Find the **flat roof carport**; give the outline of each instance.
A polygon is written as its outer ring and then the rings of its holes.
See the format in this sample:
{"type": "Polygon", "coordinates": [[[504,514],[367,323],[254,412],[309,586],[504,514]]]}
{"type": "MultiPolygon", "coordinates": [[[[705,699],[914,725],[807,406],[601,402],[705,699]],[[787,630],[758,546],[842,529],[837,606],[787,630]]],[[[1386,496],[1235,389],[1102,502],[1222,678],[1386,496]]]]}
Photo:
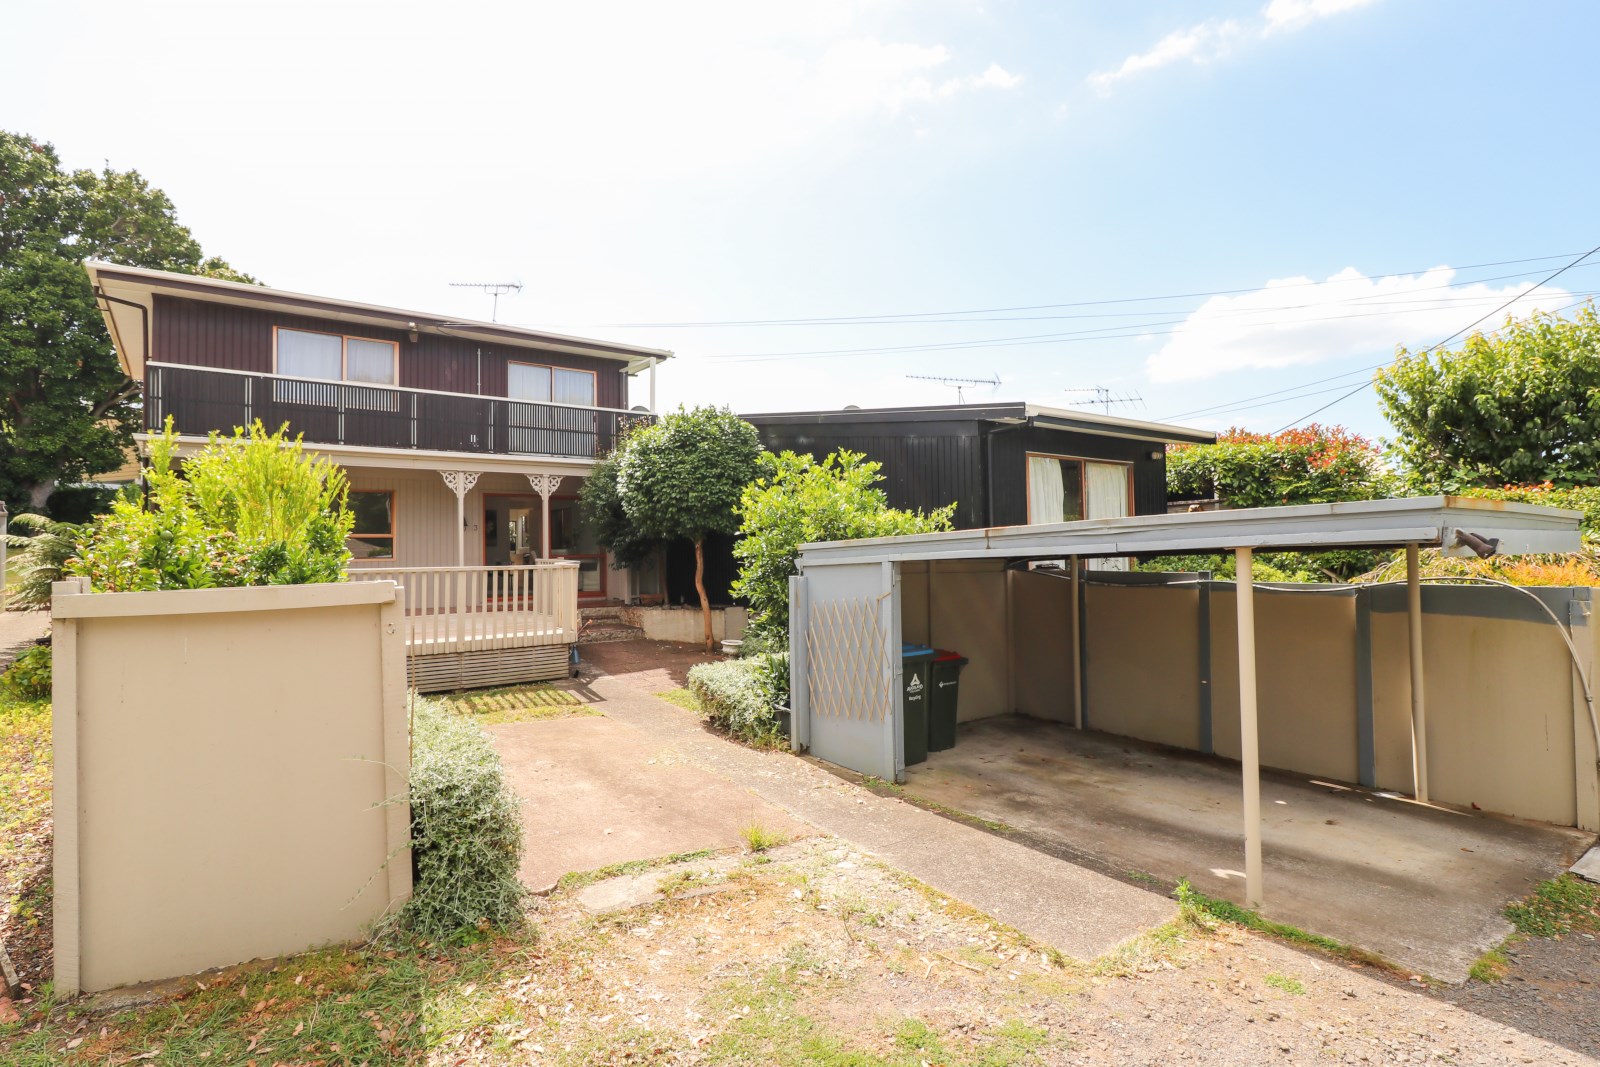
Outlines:
{"type": "MultiPolygon", "coordinates": [[[[839,567],[861,576],[878,570],[877,603],[891,595],[893,566],[914,561],[1070,559],[1072,580],[1077,581],[1079,559],[1138,555],[1234,553],[1236,560],[1240,734],[1244,805],[1246,901],[1253,908],[1262,906],[1261,817],[1254,594],[1251,567],[1254,551],[1322,551],[1334,548],[1385,548],[1406,550],[1413,783],[1417,800],[1428,802],[1425,692],[1423,687],[1422,618],[1418,552],[1426,546],[1455,556],[1574,552],[1580,549],[1579,512],[1476,498],[1428,497],[1108,519],[803,545],[791,599],[791,646],[795,675],[807,684],[794,686],[796,747],[812,741],[810,651],[806,637],[811,609],[806,582],[839,567]]],[[[858,722],[871,719],[875,710],[840,692],[854,685],[871,689],[865,699],[893,723],[889,698],[900,691],[901,667],[898,655],[884,655],[881,680],[855,660],[842,637],[831,650],[844,656],[843,664],[824,664],[826,696],[858,722]]],[[[842,612],[843,593],[835,587],[833,601],[817,614],[830,626],[851,628],[850,640],[859,643],[873,624],[862,612],[842,612]]],[[[879,638],[886,653],[899,647],[899,619],[878,611],[879,638]]],[[[851,766],[848,761],[812,746],[818,757],[851,766]]],[[[872,605],[874,589],[864,589],[857,603],[872,605]]],[[[1590,699],[1589,714],[1600,747],[1600,731],[1590,699]]]]}

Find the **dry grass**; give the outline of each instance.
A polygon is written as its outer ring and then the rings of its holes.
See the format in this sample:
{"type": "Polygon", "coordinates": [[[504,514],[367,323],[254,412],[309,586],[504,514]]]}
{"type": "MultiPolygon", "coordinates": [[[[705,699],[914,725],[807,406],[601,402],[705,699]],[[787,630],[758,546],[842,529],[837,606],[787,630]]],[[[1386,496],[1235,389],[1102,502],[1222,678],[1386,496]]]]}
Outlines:
{"type": "Polygon", "coordinates": [[[28,985],[37,985],[41,976],[48,973],[48,956],[51,882],[49,876],[52,839],[51,777],[52,773],[51,709],[48,703],[0,703],[0,933],[28,985]]]}

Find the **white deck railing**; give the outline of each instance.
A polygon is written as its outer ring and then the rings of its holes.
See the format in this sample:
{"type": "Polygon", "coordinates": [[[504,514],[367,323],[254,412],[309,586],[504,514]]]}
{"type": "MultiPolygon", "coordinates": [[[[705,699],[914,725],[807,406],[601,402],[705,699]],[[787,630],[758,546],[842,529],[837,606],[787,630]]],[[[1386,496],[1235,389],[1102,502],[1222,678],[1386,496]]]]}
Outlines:
{"type": "Polygon", "coordinates": [[[350,568],[351,581],[392,580],[404,587],[407,653],[411,656],[576,643],[579,625],[578,598],[579,563],[550,561],[524,566],[350,568]]]}

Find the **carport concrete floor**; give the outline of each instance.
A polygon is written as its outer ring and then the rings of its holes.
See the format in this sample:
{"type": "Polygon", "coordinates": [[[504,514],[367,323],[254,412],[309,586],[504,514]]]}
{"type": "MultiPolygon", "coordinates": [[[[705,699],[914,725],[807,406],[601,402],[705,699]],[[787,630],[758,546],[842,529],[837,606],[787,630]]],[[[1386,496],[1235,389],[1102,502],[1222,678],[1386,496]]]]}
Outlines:
{"type": "MultiPolygon", "coordinates": [[[[1566,868],[1595,838],[1582,831],[1415,804],[1360,789],[1269,771],[1262,780],[1265,917],[1364,948],[1414,972],[1453,982],[1463,982],[1473,961],[1512,931],[1502,907],[1566,868]]],[[[1171,883],[1185,877],[1202,893],[1243,904],[1242,794],[1239,764],[1017,716],[1004,716],[961,725],[956,748],[931,754],[927,763],[908,768],[906,791],[920,798],[1012,827],[1037,848],[1110,873],[1171,883]]]]}

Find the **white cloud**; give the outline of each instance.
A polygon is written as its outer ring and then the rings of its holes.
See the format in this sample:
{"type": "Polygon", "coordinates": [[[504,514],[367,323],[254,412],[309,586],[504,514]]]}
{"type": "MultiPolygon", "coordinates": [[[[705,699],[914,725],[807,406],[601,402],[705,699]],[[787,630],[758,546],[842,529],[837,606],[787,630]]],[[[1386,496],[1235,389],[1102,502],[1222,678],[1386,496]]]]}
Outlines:
{"type": "Polygon", "coordinates": [[[1196,64],[1212,62],[1228,56],[1236,44],[1250,40],[1260,40],[1280,32],[1296,30],[1324,18],[1371,4],[1377,0],[1270,0],[1257,19],[1245,24],[1235,20],[1210,20],[1167,34],[1146,51],[1130,55],[1116,68],[1091,74],[1086,81],[1100,95],[1108,95],[1116,83],[1131,76],[1158,69],[1186,60],[1196,64]]]}
{"type": "MultiPolygon", "coordinates": [[[[1382,357],[1400,343],[1414,349],[1436,343],[1530,287],[1526,280],[1499,289],[1483,283],[1453,284],[1455,269],[1442,266],[1416,275],[1370,278],[1350,267],[1319,283],[1303,276],[1269,281],[1262,289],[1240,295],[1212,297],[1189,315],[1163,347],[1148,358],[1145,369],[1154,382],[1204,379],[1239,370],[1271,370],[1367,354],[1382,357]]],[[[1574,302],[1572,292],[1547,286],[1482,323],[1481,330],[1498,328],[1506,315],[1524,316],[1537,309],[1552,310],[1574,302]]]]}

